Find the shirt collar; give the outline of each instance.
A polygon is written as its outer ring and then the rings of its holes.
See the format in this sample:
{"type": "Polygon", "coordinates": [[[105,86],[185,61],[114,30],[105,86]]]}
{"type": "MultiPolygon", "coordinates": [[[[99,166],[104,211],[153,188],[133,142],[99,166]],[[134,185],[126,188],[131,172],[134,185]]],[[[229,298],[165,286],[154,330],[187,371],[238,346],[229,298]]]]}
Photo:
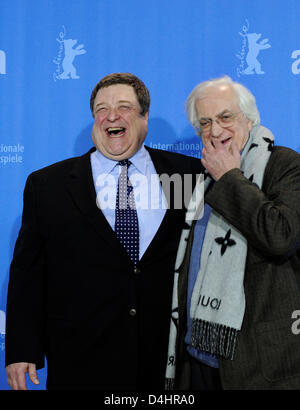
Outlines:
{"type": "MultiPolygon", "coordinates": [[[[130,159],[131,162],[134,167],[140,172],[145,175],[146,174],[147,162],[149,155],[148,151],[145,148],[144,143],[140,148],[130,159]]],[[[118,161],[110,159],[105,156],[98,150],[96,150],[95,155],[101,166],[101,171],[108,174],[112,172],[115,167],[118,163],[118,161]]]]}
{"type": "Polygon", "coordinates": [[[142,145],[138,151],[130,158],[130,160],[134,167],[141,173],[145,175],[146,175],[147,161],[149,157],[149,154],[144,145],[142,145]]]}
{"type": "Polygon", "coordinates": [[[111,159],[104,156],[97,148],[95,152],[95,157],[97,158],[98,164],[99,164],[101,168],[101,172],[105,174],[110,174],[117,164],[117,161],[111,159]]]}

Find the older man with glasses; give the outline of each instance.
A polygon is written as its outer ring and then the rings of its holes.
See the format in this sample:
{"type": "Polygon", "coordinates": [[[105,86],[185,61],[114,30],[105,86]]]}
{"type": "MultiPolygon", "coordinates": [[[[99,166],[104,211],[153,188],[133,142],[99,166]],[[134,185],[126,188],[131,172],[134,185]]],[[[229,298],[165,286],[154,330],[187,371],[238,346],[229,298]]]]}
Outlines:
{"type": "Polygon", "coordinates": [[[202,163],[205,167],[204,180],[198,179],[204,186],[204,201],[199,201],[199,208],[203,207],[202,218],[191,218],[191,212],[187,213],[186,225],[183,231],[177,257],[173,298],[173,317],[171,323],[169,346],[169,355],[166,374],[168,387],[196,390],[251,389],[300,389],[300,347],[299,338],[292,328],[294,314],[300,305],[300,155],[289,148],[274,146],[274,135],[260,124],[260,118],[254,97],[248,89],[226,77],[200,83],[192,92],[186,102],[188,118],[203,142],[202,163]]]}

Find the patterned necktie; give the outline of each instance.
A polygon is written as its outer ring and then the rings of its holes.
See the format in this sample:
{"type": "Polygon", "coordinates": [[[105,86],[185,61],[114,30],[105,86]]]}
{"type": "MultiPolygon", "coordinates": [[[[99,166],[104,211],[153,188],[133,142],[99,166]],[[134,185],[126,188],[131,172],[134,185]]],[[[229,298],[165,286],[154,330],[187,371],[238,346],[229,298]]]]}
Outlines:
{"type": "Polygon", "coordinates": [[[134,197],[133,188],[128,177],[128,169],[131,163],[128,159],[117,162],[121,167],[121,172],[119,176],[118,190],[116,199],[115,222],[115,233],[125,248],[135,266],[137,265],[139,258],[139,231],[137,214],[134,197]]]}

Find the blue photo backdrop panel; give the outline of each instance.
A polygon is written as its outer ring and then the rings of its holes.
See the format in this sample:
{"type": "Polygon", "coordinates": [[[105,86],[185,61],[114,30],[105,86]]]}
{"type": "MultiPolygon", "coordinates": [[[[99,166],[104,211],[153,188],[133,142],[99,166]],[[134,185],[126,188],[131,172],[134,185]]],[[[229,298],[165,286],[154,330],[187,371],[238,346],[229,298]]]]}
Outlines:
{"type": "MultiPolygon", "coordinates": [[[[21,222],[23,189],[27,177],[30,172],[60,160],[85,153],[92,145],[90,136],[93,122],[89,107],[89,100],[92,89],[99,79],[112,72],[132,72],[143,80],[151,92],[149,131],[146,141],[148,146],[201,157],[201,143],[186,119],[183,103],[195,85],[201,81],[226,74],[247,86],[255,94],[263,124],[273,131],[278,145],[284,145],[300,151],[299,125],[300,43],[300,2],[295,0],[151,0],[144,2],[140,0],[65,0],[1,0],[0,5],[0,275],[0,390],[8,389],[4,369],[6,302],[9,269],[15,242],[21,222]]],[[[38,388],[45,389],[46,369],[39,371],[41,383],[38,388]]]]}

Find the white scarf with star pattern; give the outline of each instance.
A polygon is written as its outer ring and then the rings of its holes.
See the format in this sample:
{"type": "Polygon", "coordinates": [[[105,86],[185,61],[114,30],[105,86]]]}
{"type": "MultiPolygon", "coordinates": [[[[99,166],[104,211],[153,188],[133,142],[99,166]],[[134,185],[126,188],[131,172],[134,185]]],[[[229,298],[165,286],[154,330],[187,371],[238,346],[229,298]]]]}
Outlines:
{"type": "MultiPolygon", "coordinates": [[[[243,283],[247,251],[247,241],[245,237],[219,214],[212,209],[206,230],[201,255],[200,270],[198,274],[192,294],[190,314],[192,320],[191,345],[195,348],[228,359],[233,359],[237,335],[242,325],[245,308],[245,299],[243,283]]],[[[261,189],[263,181],[264,171],[270,156],[274,142],[274,136],[269,130],[261,126],[255,126],[250,133],[249,139],[243,151],[241,161],[241,170],[246,178],[257,185],[261,189]]],[[[180,268],[185,255],[187,242],[195,215],[189,208],[186,217],[186,228],[183,230],[177,255],[174,281],[172,311],[178,312],[177,282],[180,268]]],[[[173,317],[170,327],[169,350],[166,377],[167,387],[171,386],[175,375],[177,327],[173,317]]],[[[204,192],[212,180],[209,175],[205,180],[204,192]]],[[[203,201],[200,202],[197,211],[204,206],[203,201]]],[[[194,208],[194,198],[190,201],[194,208]]]]}

